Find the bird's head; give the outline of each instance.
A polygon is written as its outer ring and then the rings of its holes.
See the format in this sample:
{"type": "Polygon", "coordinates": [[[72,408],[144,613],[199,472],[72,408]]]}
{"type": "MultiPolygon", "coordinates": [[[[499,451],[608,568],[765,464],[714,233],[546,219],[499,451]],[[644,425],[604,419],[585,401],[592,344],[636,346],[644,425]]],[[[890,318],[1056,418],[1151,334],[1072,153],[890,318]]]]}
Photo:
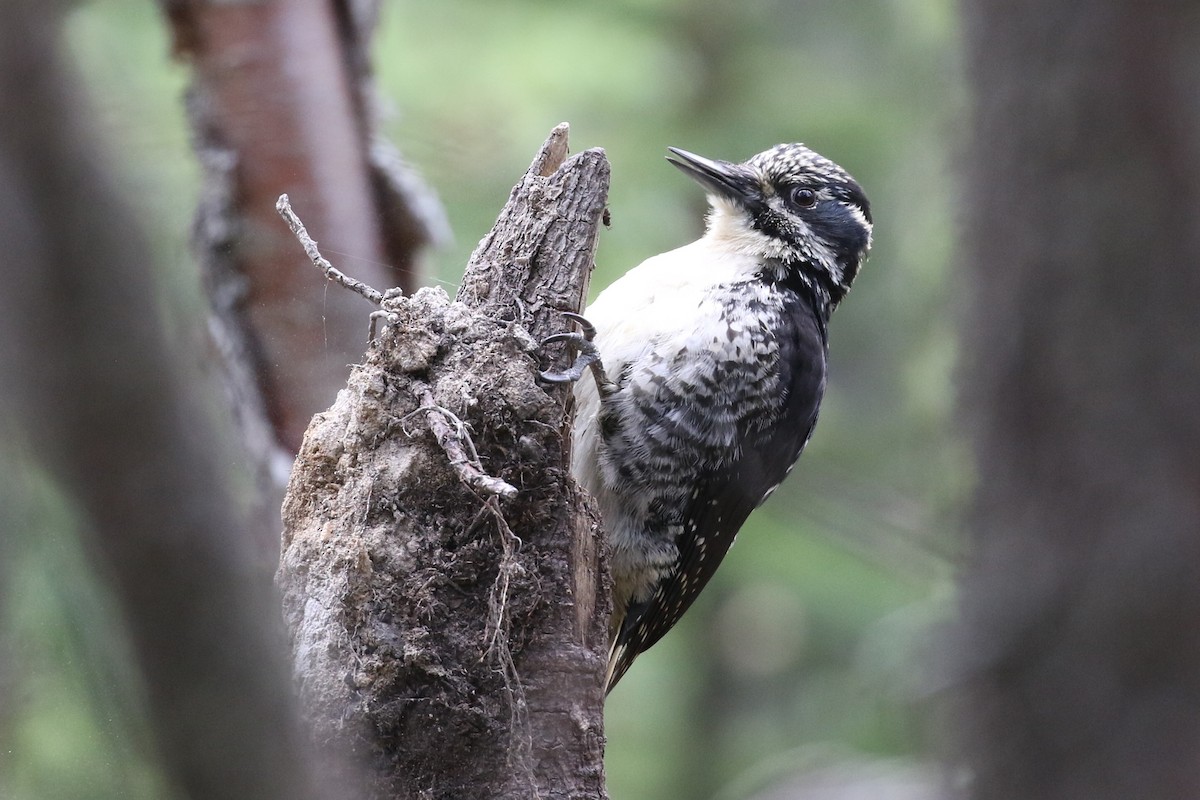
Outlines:
{"type": "Polygon", "coordinates": [[[712,205],[707,234],[717,245],[765,261],[764,277],[774,280],[799,279],[827,295],[832,306],[837,304],[848,291],[867,256],[871,243],[872,225],[869,204],[859,184],[840,166],[800,144],[780,144],[741,163],[711,160],[677,148],[669,148],[674,157],[667,160],[705,187],[712,205]]]}

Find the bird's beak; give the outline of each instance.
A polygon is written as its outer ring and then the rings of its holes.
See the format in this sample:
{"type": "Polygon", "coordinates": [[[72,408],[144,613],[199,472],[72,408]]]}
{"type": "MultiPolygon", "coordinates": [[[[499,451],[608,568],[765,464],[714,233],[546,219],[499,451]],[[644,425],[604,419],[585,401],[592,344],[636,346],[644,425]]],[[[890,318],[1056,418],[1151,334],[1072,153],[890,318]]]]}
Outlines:
{"type": "Polygon", "coordinates": [[[743,205],[751,205],[759,196],[760,190],[750,171],[740,165],[722,161],[714,161],[675,147],[668,147],[675,158],[668,157],[667,160],[687,175],[702,185],[708,193],[732,200],[743,205]]]}

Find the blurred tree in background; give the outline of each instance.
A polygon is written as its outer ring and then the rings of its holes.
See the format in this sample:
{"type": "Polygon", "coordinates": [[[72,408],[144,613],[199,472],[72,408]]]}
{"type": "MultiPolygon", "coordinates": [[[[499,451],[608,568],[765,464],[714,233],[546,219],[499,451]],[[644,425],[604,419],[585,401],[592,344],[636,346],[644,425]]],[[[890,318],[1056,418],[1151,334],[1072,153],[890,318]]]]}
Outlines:
{"type": "Polygon", "coordinates": [[[980,481],[971,508],[972,560],[962,579],[963,638],[951,649],[965,704],[956,714],[957,750],[975,777],[972,796],[981,800],[1112,800],[1135,797],[1175,800],[1200,797],[1200,395],[1200,90],[1200,6],[1193,2],[1109,2],[1081,10],[1071,2],[975,0],[964,5],[970,68],[975,97],[965,236],[971,281],[969,322],[964,331],[964,409],[969,412],[980,481]]]}
{"type": "Polygon", "coordinates": [[[5,782],[48,796],[133,787],[177,790],[196,800],[236,797],[304,799],[310,794],[300,728],[278,643],[277,598],[254,555],[252,531],[228,490],[232,477],[223,421],[207,405],[208,387],[160,323],[154,258],[136,214],[115,188],[94,134],[96,128],[64,53],[60,6],[20,0],[9,5],[0,34],[0,107],[21,111],[0,115],[0,238],[6,253],[0,297],[0,395],[5,463],[4,588],[16,583],[13,626],[5,625],[3,657],[15,680],[3,684],[5,782]],[[147,728],[113,769],[104,767],[122,737],[106,737],[102,747],[75,748],[93,729],[95,721],[114,732],[147,728]],[[41,691],[46,674],[76,679],[83,692],[41,691]],[[37,756],[67,756],[71,768],[40,772],[37,756]],[[63,600],[61,619],[40,618],[37,602],[63,600]],[[54,549],[70,543],[83,551],[72,555],[54,549]],[[51,580],[42,585],[33,574],[40,567],[51,580]],[[31,730],[43,737],[27,749],[31,730]]]}
{"type": "MultiPolygon", "coordinates": [[[[555,122],[571,121],[575,147],[604,146],[613,165],[612,229],[602,238],[594,291],[648,255],[682,244],[700,232],[703,199],[661,159],[668,144],[736,161],[779,141],[804,141],[849,168],[864,185],[876,211],[876,246],[869,266],[832,325],[832,380],[817,434],[792,478],[746,528],[712,587],[673,635],[641,659],[608,703],[609,785],[616,798],[745,797],[802,769],[842,762],[919,763],[929,746],[920,713],[932,625],[946,613],[952,561],[958,546],[951,522],[970,481],[964,451],[952,432],[950,371],[956,351],[950,302],[954,157],[961,92],[956,59],[957,14],[948,0],[851,4],[840,2],[633,0],[603,4],[447,0],[437,3],[397,2],[387,6],[374,49],[378,81],[391,113],[386,129],[442,198],[456,239],[431,262],[433,279],[453,286],[477,238],[486,231],[533,148],[555,122]]],[[[12,590],[3,611],[10,705],[0,716],[0,793],[11,798],[160,797],[162,791],[139,715],[139,692],[109,600],[83,566],[70,517],[48,485],[13,486],[0,513],[15,536],[5,557],[12,590]]],[[[199,182],[180,105],[186,72],[169,61],[166,25],[150,6],[131,0],[93,0],[78,6],[69,22],[70,42],[104,124],[102,136],[165,265],[162,316],[181,340],[203,337],[205,311],[186,245],[199,182]]],[[[325,253],[351,274],[373,255],[334,248],[325,253]]]]}

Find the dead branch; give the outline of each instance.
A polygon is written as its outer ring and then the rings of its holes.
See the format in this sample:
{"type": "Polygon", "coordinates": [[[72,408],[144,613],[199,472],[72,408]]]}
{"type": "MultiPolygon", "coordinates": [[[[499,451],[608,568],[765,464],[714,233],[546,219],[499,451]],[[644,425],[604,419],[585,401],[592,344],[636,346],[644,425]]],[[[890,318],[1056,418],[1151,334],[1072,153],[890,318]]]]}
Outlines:
{"type": "Polygon", "coordinates": [[[362,282],[348,276],[336,268],[321,255],[316,242],[308,233],[306,227],[292,208],[287,193],[280,195],[276,203],[276,210],[287,223],[292,232],[301,244],[312,263],[329,279],[354,292],[376,305],[381,305],[384,294],[362,282]]]}
{"type": "Polygon", "coordinates": [[[455,414],[434,402],[432,393],[428,386],[420,382],[414,382],[412,387],[415,395],[420,399],[421,405],[418,411],[427,412],[427,422],[455,471],[463,482],[485,493],[509,498],[517,494],[517,489],[504,481],[485,474],[480,466],[478,455],[467,431],[467,427],[455,414]],[[467,454],[466,449],[470,449],[471,455],[467,454]]]}

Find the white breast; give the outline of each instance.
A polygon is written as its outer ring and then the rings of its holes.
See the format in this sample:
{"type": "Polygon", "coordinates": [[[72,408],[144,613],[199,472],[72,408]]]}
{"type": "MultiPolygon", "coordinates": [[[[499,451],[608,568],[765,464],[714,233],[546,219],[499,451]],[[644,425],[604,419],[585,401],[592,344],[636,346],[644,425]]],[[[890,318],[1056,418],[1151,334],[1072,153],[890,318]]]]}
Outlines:
{"type": "MultiPolygon", "coordinates": [[[[712,346],[711,329],[703,325],[720,311],[714,307],[713,287],[753,277],[759,266],[756,260],[718,245],[708,236],[683,247],[649,258],[605,289],[583,314],[598,329],[595,340],[608,378],[617,382],[628,364],[648,358],[652,344],[657,354],[667,356],[686,348],[694,352],[712,346]]],[[[577,403],[573,471],[577,479],[604,503],[604,491],[597,461],[599,397],[593,380],[588,375],[576,384],[575,393],[577,403]]],[[[724,339],[716,344],[724,346],[730,343],[724,339]]]]}

